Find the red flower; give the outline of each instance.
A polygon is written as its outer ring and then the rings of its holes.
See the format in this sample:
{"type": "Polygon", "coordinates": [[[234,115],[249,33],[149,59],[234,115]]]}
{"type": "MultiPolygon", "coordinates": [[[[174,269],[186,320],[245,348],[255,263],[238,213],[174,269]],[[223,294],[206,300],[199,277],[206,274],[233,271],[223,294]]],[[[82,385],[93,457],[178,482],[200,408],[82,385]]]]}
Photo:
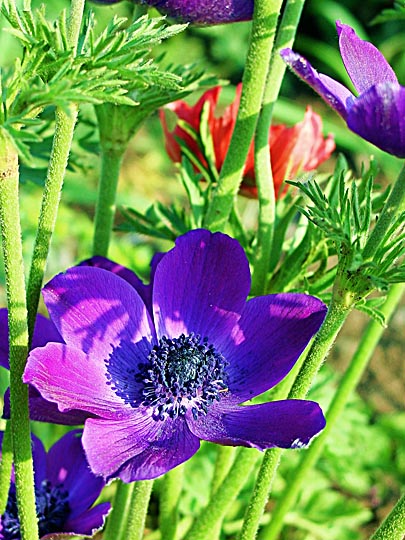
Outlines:
{"type": "MultiPolygon", "coordinates": [[[[335,147],[333,136],[329,135],[325,139],[322,134],[322,118],[308,106],[303,120],[290,128],[282,124],[271,126],[269,137],[273,178],[276,196],[280,196],[280,189],[286,179],[293,179],[299,172],[313,170],[321,163],[329,158],[335,147]]],[[[236,95],[234,101],[226,108],[221,116],[216,117],[215,112],[221,88],[217,86],[205,92],[193,107],[181,100],[169,104],[166,108],[174,112],[179,118],[200,134],[200,124],[202,111],[204,106],[208,107],[208,124],[213,144],[217,171],[220,171],[228,149],[235,123],[241,94],[241,83],[236,87],[236,95]]],[[[202,150],[196,141],[177,123],[173,131],[169,130],[164,110],[160,110],[160,116],[165,136],[165,146],[169,156],[175,162],[181,162],[181,151],[180,146],[176,139],[181,139],[198,160],[204,168],[208,165],[202,150]]],[[[247,156],[240,193],[248,196],[257,197],[257,188],[255,184],[254,161],[254,151],[252,142],[247,156]]]]}

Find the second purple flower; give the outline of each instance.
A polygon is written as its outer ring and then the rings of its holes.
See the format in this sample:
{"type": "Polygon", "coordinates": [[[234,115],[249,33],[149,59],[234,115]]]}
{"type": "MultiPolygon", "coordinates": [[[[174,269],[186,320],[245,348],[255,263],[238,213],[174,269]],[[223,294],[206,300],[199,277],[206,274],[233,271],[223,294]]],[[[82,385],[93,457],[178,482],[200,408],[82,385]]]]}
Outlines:
{"type": "Polygon", "coordinates": [[[246,406],[241,404],[271,388],[286,376],[324,319],[326,308],[320,300],[303,294],[277,294],[246,300],[250,289],[250,274],[246,256],[238,242],[223,234],[196,229],[178,238],[175,247],[160,259],[153,276],[151,305],[126,281],[103,268],[75,267],[55,277],[44,289],[44,297],[50,316],[66,343],[50,343],[31,352],[23,380],[33,384],[46,399],[56,402],[61,410],[81,409],[98,416],[85,421],[83,443],[89,463],[94,473],[110,478],[118,476],[127,482],[157,477],[188,459],[199,449],[200,439],[226,445],[238,445],[265,449],[275,446],[290,448],[306,445],[324,426],[325,421],[318,403],[302,400],[289,400],[246,406]]]}

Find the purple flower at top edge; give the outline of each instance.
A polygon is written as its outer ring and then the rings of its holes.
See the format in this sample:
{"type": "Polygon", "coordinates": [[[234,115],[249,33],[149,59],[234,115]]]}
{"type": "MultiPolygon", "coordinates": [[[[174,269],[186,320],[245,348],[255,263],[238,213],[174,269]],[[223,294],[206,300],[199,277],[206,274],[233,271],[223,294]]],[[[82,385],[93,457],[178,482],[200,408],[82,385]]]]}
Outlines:
{"type": "MultiPolygon", "coordinates": [[[[63,539],[67,536],[91,536],[103,526],[105,518],[110,508],[110,503],[102,503],[92,507],[99,495],[105,484],[103,478],[94,476],[89,467],[82,447],[79,430],[74,430],[65,435],[46,452],[41,442],[37,437],[33,436],[33,455],[36,504],[39,527],[39,536],[41,540],[52,540],[63,539]]],[[[20,540],[20,527],[17,510],[15,487],[13,474],[10,488],[6,511],[0,518],[0,540],[20,540]]],[[[0,444],[4,434],[0,433],[0,444]]]]}
{"type": "MultiPolygon", "coordinates": [[[[186,22],[203,25],[212,25],[250,20],[253,14],[254,0],[132,0],[136,3],[154,7],[163,13],[186,22]]],[[[107,4],[112,4],[117,3],[122,0],[92,0],[98,3],[107,4]]]]}
{"type": "Polygon", "coordinates": [[[394,72],[381,53],[374,45],[359,38],[351,27],[338,21],[336,23],[342,60],[358,94],[357,98],[344,86],[326,75],[318,73],[305,58],[289,49],[282,50],[281,55],[284,60],[295,73],[306,82],[334,109],[342,116],[351,130],[366,140],[383,150],[398,157],[405,157],[405,87],[400,85],[394,72]]]}
{"type": "Polygon", "coordinates": [[[198,450],[201,439],[225,445],[254,447],[260,449],[276,446],[287,448],[305,446],[326,424],[318,403],[302,400],[288,400],[255,405],[240,405],[274,386],[286,376],[324,319],[326,307],[319,299],[303,294],[276,294],[246,300],[250,289],[250,276],[247,258],[238,242],[224,234],[195,229],[178,238],[175,247],[160,259],[153,274],[152,314],[132,285],[113,273],[100,268],[74,267],[52,279],[44,288],[43,295],[51,318],[66,343],[51,343],[31,351],[23,380],[34,385],[46,399],[56,402],[61,410],[82,409],[98,417],[85,420],[83,444],[92,471],[107,478],[119,477],[126,482],[157,477],[190,458],[198,450]]]}

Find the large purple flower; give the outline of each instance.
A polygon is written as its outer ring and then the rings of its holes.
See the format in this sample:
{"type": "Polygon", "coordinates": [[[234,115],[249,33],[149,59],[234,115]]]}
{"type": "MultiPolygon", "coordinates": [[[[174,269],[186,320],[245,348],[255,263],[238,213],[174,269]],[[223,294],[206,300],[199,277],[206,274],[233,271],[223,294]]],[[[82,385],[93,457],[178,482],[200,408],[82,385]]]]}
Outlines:
{"type": "MultiPolygon", "coordinates": [[[[169,16],[193,23],[211,25],[234,22],[247,20],[251,19],[253,14],[254,0],[132,0],[136,3],[143,4],[156,8],[169,16]]],[[[122,0],[92,0],[98,3],[109,4],[117,3],[122,0]]]]}
{"type": "MultiPolygon", "coordinates": [[[[94,475],[90,470],[81,444],[80,431],[75,430],[66,434],[46,452],[40,440],[33,436],[33,456],[35,476],[35,486],[36,504],[39,527],[39,537],[43,540],[55,540],[78,535],[92,536],[96,531],[102,527],[106,516],[110,508],[110,503],[104,503],[92,507],[105,484],[103,479],[94,475]]],[[[6,511],[0,518],[0,540],[20,540],[20,527],[17,510],[14,476],[12,478],[6,511]]],[[[1,441],[4,433],[0,433],[0,443],[1,441]]]]}
{"type": "Polygon", "coordinates": [[[45,286],[43,293],[50,315],[66,344],[51,343],[31,351],[23,381],[33,384],[46,399],[57,402],[61,410],[79,408],[98,416],[85,421],[83,443],[92,471],[107,478],[118,476],[126,482],[157,477],[188,459],[198,450],[201,439],[227,445],[239,445],[263,449],[275,446],[286,448],[305,446],[324,426],[324,417],[317,403],[301,400],[290,400],[247,406],[240,405],[277,384],[290,370],[324,319],[326,308],[318,299],[302,294],[280,294],[254,298],[245,302],[251,286],[247,259],[238,242],[223,234],[196,229],[178,238],[175,247],[161,258],[156,267],[152,287],[152,305],[147,305],[129,283],[111,272],[99,268],[75,267],[57,276],[45,286]]]}
{"type": "Polygon", "coordinates": [[[347,71],[358,93],[356,98],[346,87],[326,75],[318,73],[305,58],[289,49],[284,49],[281,53],[283,59],[293,70],[300,77],[312,87],[324,100],[342,116],[351,130],[373,144],[389,153],[399,157],[405,157],[405,87],[400,85],[394,72],[378,49],[370,43],[360,39],[351,27],[336,21],[339,38],[340,52],[347,71]]]}

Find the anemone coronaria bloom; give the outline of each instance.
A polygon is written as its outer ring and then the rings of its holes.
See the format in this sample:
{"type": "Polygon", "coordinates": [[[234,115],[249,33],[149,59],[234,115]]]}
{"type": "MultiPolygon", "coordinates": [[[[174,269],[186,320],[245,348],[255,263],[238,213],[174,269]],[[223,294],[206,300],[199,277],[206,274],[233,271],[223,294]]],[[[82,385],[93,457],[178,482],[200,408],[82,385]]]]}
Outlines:
{"type": "MultiPolygon", "coordinates": [[[[80,439],[80,431],[75,430],[67,433],[46,452],[42,443],[37,437],[33,436],[33,453],[34,475],[36,506],[39,530],[39,536],[41,540],[63,540],[71,536],[89,537],[102,527],[106,516],[110,508],[110,503],[103,503],[93,506],[105,484],[103,479],[94,475],[89,468],[80,439]]],[[[0,518],[0,540],[20,540],[20,525],[17,508],[14,475],[12,475],[6,511],[0,518]]],[[[1,432],[0,437],[0,443],[3,435],[1,432]]]]}
{"type": "Polygon", "coordinates": [[[326,307],[319,299],[303,294],[276,294],[246,300],[250,289],[250,275],[248,262],[240,243],[224,234],[195,229],[178,238],[175,247],[160,258],[154,271],[150,304],[137,293],[137,283],[132,284],[112,272],[96,267],[74,267],[52,279],[42,291],[51,318],[66,343],[51,343],[31,351],[23,380],[34,385],[47,400],[56,402],[62,411],[80,408],[96,416],[85,421],[83,443],[90,466],[95,474],[108,478],[118,477],[127,482],[157,477],[190,458],[198,449],[202,440],[233,446],[244,446],[262,449],[273,447],[292,448],[304,446],[324,427],[325,421],[319,404],[304,400],[286,400],[254,405],[240,405],[275,385],[288,373],[324,319],[326,307]]]}
{"type": "Polygon", "coordinates": [[[385,151],[399,157],[405,157],[405,87],[400,85],[396,75],[379,50],[372,44],[359,38],[353,29],[349,26],[337,21],[336,23],[342,60],[357,92],[357,96],[340,83],[326,75],[318,73],[305,58],[290,49],[284,49],[281,53],[283,59],[301,79],[307,83],[344,119],[351,130],[366,140],[385,151]]]}
{"type": "MultiPolygon", "coordinates": [[[[221,87],[217,86],[205,92],[195,105],[191,106],[181,100],[171,103],[159,112],[165,136],[165,145],[169,156],[175,162],[181,162],[181,149],[177,139],[182,140],[189,150],[197,159],[203,168],[207,165],[203,152],[193,137],[177,123],[173,130],[169,129],[165,109],[172,111],[178,119],[187,124],[196,132],[200,134],[202,109],[207,107],[208,117],[208,125],[214,148],[216,170],[220,171],[226,156],[236,121],[242,87],[240,83],[236,89],[236,95],[234,101],[219,115],[215,115],[221,87]]],[[[280,124],[271,126],[269,134],[270,155],[275,193],[279,197],[284,180],[293,179],[299,172],[315,170],[322,162],[328,159],[335,148],[335,144],[332,135],[324,138],[322,132],[322,121],[320,116],[312,111],[311,107],[307,107],[303,120],[295,125],[290,127],[280,124]]],[[[256,197],[258,192],[255,183],[254,160],[254,149],[252,141],[247,157],[240,192],[245,195],[256,197]]]]}
{"type": "MultiPolygon", "coordinates": [[[[254,0],[134,0],[135,3],[141,4],[156,8],[163,13],[183,21],[203,25],[211,25],[249,20],[253,16],[254,0]]],[[[117,3],[121,0],[92,0],[98,3],[107,4],[112,4],[117,3]]]]}

